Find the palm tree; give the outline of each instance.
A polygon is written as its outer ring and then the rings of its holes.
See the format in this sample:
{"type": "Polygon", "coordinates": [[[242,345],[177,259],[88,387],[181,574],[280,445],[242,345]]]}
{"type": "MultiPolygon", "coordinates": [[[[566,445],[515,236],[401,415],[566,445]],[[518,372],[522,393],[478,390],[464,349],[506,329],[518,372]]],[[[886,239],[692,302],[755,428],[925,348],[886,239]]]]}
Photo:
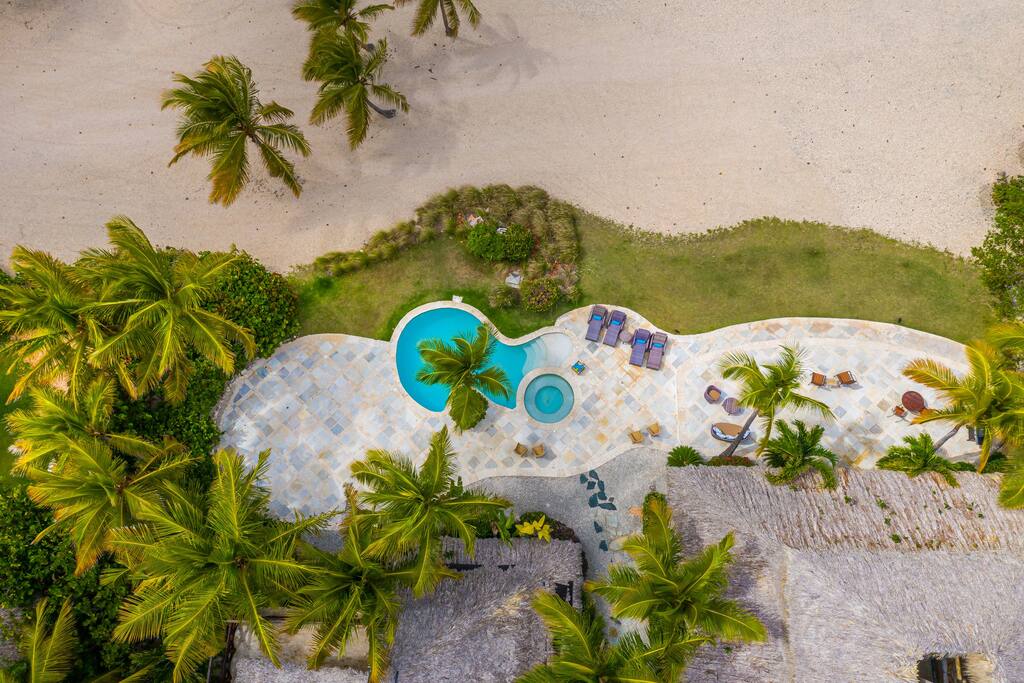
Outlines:
{"type": "Polygon", "coordinates": [[[305,157],[310,153],[309,145],[299,129],[286,121],[294,115],[292,111],[273,101],[265,105],[259,100],[257,87],[253,80],[251,70],[233,56],[215,56],[204,65],[204,70],[192,77],[177,72],[173,79],[182,86],[166,91],[163,96],[162,109],[170,107],[181,110],[182,116],[177,131],[179,139],[170,166],[188,154],[200,157],[212,157],[212,166],[208,177],[212,182],[210,203],[232,204],[249,179],[248,141],[256,146],[270,175],[281,179],[297,198],[301,193],[301,184],[295,174],[293,163],[284,156],[282,149],[298,153],[305,157]]]}
{"type": "Polygon", "coordinates": [[[645,655],[644,643],[635,632],[627,634],[613,644],[606,639],[604,621],[590,602],[579,612],[561,598],[545,591],[539,591],[533,601],[533,605],[552,637],[554,653],[545,664],[538,665],[517,679],[518,683],[660,683],[645,655]]]}
{"type": "Polygon", "coordinates": [[[765,473],[768,481],[776,485],[790,483],[812,470],[818,471],[822,477],[825,489],[833,489],[838,485],[834,470],[838,456],[820,444],[824,431],[823,426],[817,425],[808,430],[807,426],[800,420],[793,420],[794,429],[784,421],[777,422],[779,435],[765,443],[763,454],[768,465],[778,471],[765,473]]]}
{"type": "Polygon", "coordinates": [[[442,384],[450,388],[447,408],[458,430],[472,427],[482,419],[487,409],[487,401],[480,392],[486,392],[505,399],[512,393],[506,373],[500,367],[490,365],[496,343],[491,330],[485,325],[479,325],[474,338],[470,339],[464,334],[453,339],[451,345],[440,339],[423,340],[419,346],[419,352],[424,365],[417,374],[417,380],[430,385],[442,384]]]}
{"type": "MultiPolygon", "coordinates": [[[[460,8],[464,13],[471,26],[476,27],[479,23],[481,15],[471,0],[414,0],[418,3],[413,23],[412,35],[417,36],[422,35],[430,29],[439,14],[447,37],[457,37],[461,21],[459,14],[460,8]]],[[[401,6],[407,4],[411,0],[396,0],[396,5],[401,6]]]]}
{"type": "Polygon", "coordinates": [[[152,458],[162,452],[159,447],[136,435],[111,432],[111,419],[116,396],[115,383],[109,376],[98,375],[83,388],[77,400],[65,393],[49,387],[35,387],[28,392],[30,407],[14,411],[5,417],[8,430],[16,437],[14,443],[20,454],[14,465],[15,470],[23,471],[29,468],[46,470],[52,461],[67,455],[70,443],[81,443],[99,439],[119,452],[139,458],[152,458]]]}
{"type": "Polygon", "coordinates": [[[671,512],[664,500],[652,496],[645,501],[643,531],[626,539],[621,548],[634,560],[636,566],[610,564],[606,579],[586,582],[586,589],[604,597],[610,604],[612,617],[643,620],[682,643],[694,646],[720,640],[740,642],[764,641],[766,637],[765,627],[755,616],[742,609],[736,602],[722,597],[728,585],[727,571],[732,561],[733,538],[731,532],[717,544],[707,547],[695,557],[683,559],[681,540],[672,526],[671,512]]]}
{"type": "Polygon", "coordinates": [[[446,535],[459,536],[469,554],[473,554],[476,535],[474,523],[512,505],[508,501],[481,493],[464,490],[461,478],[455,479],[454,454],[446,427],[432,436],[425,462],[418,469],[406,458],[378,450],[368,452],[366,458],[351,465],[352,476],[368,489],[360,498],[371,506],[364,518],[377,529],[375,537],[365,550],[369,556],[380,558],[401,558],[415,554],[411,566],[401,572],[403,579],[408,581],[417,597],[432,591],[443,578],[458,575],[443,565],[441,553],[441,537],[446,535]]]}
{"type": "Polygon", "coordinates": [[[193,350],[230,375],[235,371],[235,355],[230,343],[239,344],[247,358],[256,354],[252,335],[237,324],[203,308],[203,304],[213,293],[221,276],[237,257],[231,254],[207,254],[201,257],[189,252],[158,251],[139,228],[126,216],[116,216],[106,226],[113,251],[89,250],[81,260],[82,268],[101,290],[99,301],[89,306],[90,310],[118,330],[96,346],[89,358],[102,367],[122,358],[133,358],[132,375],[121,373],[122,383],[133,399],[150,391],[162,383],[165,395],[174,403],[182,400],[193,369],[189,351],[193,350]]]}
{"type": "Polygon", "coordinates": [[[54,509],[54,523],[38,534],[35,542],[54,531],[67,530],[76,550],[76,575],[80,575],[95,565],[101,554],[110,549],[111,530],[128,525],[145,516],[156,514],[166,485],[179,479],[186,468],[193,462],[193,458],[183,456],[184,448],[169,439],[155,456],[134,467],[114,453],[106,444],[94,439],[68,442],[66,460],[59,471],[31,468],[25,470],[32,483],[26,491],[34,503],[54,509]]]}
{"type": "Polygon", "coordinates": [[[311,41],[310,54],[303,67],[304,80],[320,82],[317,100],[311,113],[310,122],[320,126],[344,112],[347,121],[347,138],[352,149],[358,147],[366,137],[371,118],[371,110],[386,118],[393,118],[395,109],[384,110],[371,100],[371,96],[408,112],[407,99],[390,85],[378,82],[384,65],[388,57],[387,40],[381,39],[375,50],[367,54],[359,50],[362,44],[358,38],[351,34],[320,32],[311,41]]]}
{"type": "Polygon", "coordinates": [[[911,361],[903,371],[903,375],[934,390],[946,402],[943,407],[923,412],[913,419],[914,424],[942,421],[952,423],[952,429],[934,445],[936,451],[963,427],[970,425],[984,432],[977,471],[985,471],[995,438],[1019,442],[1024,434],[1024,378],[1017,372],[1007,369],[1006,359],[995,346],[982,340],[967,343],[965,349],[969,370],[963,377],[959,376],[946,366],[932,359],[923,358],[911,361]]]}
{"type": "Polygon", "coordinates": [[[261,453],[254,468],[247,470],[240,455],[222,449],[212,456],[217,472],[209,490],[203,495],[187,493],[172,487],[160,511],[144,515],[145,523],[114,530],[112,544],[120,561],[137,584],[120,611],[120,622],[114,632],[115,639],[134,642],[160,637],[172,664],[174,682],[181,681],[222,648],[228,621],[245,622],[268,658],[279,667],[278,646],[273,627],[260,612],[284,595],[292,594],[316,572],[293,556],[303,533],[318,532],[335,513],[330,513],[283,522],[273,519],[268,512],[269,491],[258,483],[267,475],[269,451],[261,453]]]}
{"type": "Polygon", "coordinates": [[[358,505],[354,488],[346,485],[348,511],[341,530],[343,544],[338,554],[328,554],[308,545],[306,549],[312,556],[317,572],[309,583],[299,591],[299,598],[289,611],[286,627],[292,634],[305,624],[316,624],[316,632],[308,659],[309,667],[316,670],[331,652],[344,653],[350,637],[357,628],[363,628],[368,645],[369,683],[378,683],[387,669],[390,649],[394,639],[400,608],[398,589],[401,583],[401,571],[391,563],[370,556],[366,551],[373,539],[374,529],[358,505]]]}
{"type": "Polygon", "coordinates": [[[316,32],[349,33],[364,45],[368,42],[369,23],[385,12],[395,8],[390,4],[374,4],[358,9],[359,0],[296,0],[292,8],[292,14],[295,19],[307,22],[310,31],[316,32]]]}
{"type": "MultiPolygon", "coordinates": [[[[740,434],[745,433],[757,417],[762,417],[765,431],[757,451],[759,456],[770,437],[776,414],[786,408],[815,410],[825,419],[833,419],[833,413],[827,405],[797,392],[803,374],[802,351],[798,348],[783,346],[777,362],[761,365],[752,356],[742,353],[727,354],[720,362],[721,372],[726,379],[736,379],[742,384],[739,403],[752,410],[740,434]]],[[[720,455],[732,455],[741,443],[738,438],[720,455]]]]}
{"type": "Polygon", "coordinates": [[[20,676],[11,670],[0,670],[0,683],[59,683],[65,679],[71,671],[74,660],[77,641],[75,633],[75,624],[70,601],[64,601],[50,629],[47,614],[48,600],[42,599],[35,604],[35,617],[32,625],[25,630],[18,644],[18,651],[24,659],[20,676]]]}
{"type": "Polygon", "coordinates": [[[65,264],[45,252],[15,246],[11,260],[16,277],[11,283],[0,285],[0,294],[5,304],[0,313],[0,331],[5,339],[0,353],[11,360],[7,373],[17,377],[7,402],[11,403],[20,397],[29,386],[66,385],[70,396],[76,397],[89,374],[89,356],[92,346],[102,338],[104,330],[87,308],[95,299],[95,294],[87,282],[78,277],[75,267],[65,264]]]}
{"type": "Polygon", "coordinates": [[[935,446],[931,437],[927,432],[916,436],[908,435],[903,438],[904,446],[895,445],[889,448],[886,454],[877,461],[876,466],[879,469],[904,472],[910,477],[915,477],[926,472],[934,472],[942,476],[950,486],[955,487],[959,485],[953,473],[959,471],[963,471],[965,463],[956,463],[937,455],[935,446]]]}

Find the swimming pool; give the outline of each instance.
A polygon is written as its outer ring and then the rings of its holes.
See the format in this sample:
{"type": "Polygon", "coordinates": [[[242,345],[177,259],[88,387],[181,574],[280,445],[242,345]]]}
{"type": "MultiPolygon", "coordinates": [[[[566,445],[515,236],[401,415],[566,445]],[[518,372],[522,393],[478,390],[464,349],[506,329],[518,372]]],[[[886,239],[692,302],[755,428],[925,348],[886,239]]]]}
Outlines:
{"type": "MultiPolygon", "coordinates": [[[[458,336],[472,337],[482,320],[469,311],[449,306],[427,310],[414,316],[402,329],[397,340],[396,361],[400,383],[408,394],[421,406],[435,412],[443,411],[449,395],[448,387],[438,385],[426,385],[416,380],[416,374],[423,365],[417,347],[422,340],[438,338],[449,341],[458,336]]],[[[508,408],[515,408],[517,388],[525,375],[536,368],[564,366],[572,351],[571,339],[563,333],[550,331],[520,345],[509,345],[496,340],[492,363],[505,371],[511,387],[510,396],[504,399],[487,394],[490,400],[508,408]]]]}

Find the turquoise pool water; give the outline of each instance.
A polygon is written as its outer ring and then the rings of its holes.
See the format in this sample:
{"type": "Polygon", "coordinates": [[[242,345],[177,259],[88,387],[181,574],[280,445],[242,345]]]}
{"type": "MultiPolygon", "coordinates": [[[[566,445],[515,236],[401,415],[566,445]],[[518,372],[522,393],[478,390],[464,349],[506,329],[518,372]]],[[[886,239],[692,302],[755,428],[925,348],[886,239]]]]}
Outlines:
{"type": "Polygon", "coordinates": [[[529,415],[540,422],[549,423],[555,423],[566,417],[573,407],[574,395],[571,386],[563,377],[555,374],[542,374],[531,380],[524,393],[524,404],[529,415]]]}
{"type": "MultiPolygon", "coordinates": [[[[458,336],[472,337],[481,321],[469,311],[451,307],[442,307],[418,314],[403,328],[397,341],[396,360],[400,382],[409,395],[423,407],[436,412],[443,411],[449,395],[449,388],[438,385],[426,385],[416,380],[416,374],[423,365],[417,347],[421,340],[440,338],[449,341],[458,336]]],[[[508,399],[487,395],[492,401],[508,408],[516,407],[516,392],[525,374],[538,367],[563,364],[571,349],[571,343],[566,335],[559,333],[544,334],[522,345],[509,345],[496,341],[492,364],[501,367],[508,377],[512,390],[508,399]]]]}

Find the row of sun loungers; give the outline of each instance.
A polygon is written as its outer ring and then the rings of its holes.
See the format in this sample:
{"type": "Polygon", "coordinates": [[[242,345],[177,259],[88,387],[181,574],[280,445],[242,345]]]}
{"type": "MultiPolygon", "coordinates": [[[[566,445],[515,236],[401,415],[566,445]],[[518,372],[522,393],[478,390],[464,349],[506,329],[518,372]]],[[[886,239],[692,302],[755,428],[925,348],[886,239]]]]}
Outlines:
{"type": "MultiPolygon", "coordinates": [[[[653,333],[643,328],[635,330],[630,342],[631,350],[629,363],[634,366],[646,368],[656,370],[661,368],[668,339],[667,334],[661,331],[653,333]]],[[[625,327],[626,315],[622,311],[616,310],[609,315],[605,306],[596,305],[591,309],[585,340],[596,342],[600,340],[603,332],[603,344],[615,347],[621,338],[625,327]]]]}

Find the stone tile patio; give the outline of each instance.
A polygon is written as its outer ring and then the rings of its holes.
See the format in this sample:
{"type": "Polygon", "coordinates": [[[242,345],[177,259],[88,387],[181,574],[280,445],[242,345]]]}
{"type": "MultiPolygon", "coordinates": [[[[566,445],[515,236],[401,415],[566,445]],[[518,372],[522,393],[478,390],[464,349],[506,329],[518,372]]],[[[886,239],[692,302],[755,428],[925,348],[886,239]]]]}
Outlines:
{"type": "MultiPolygon", "coordinates": [[[[716,372],[720,356],[739,349],[767,361],[780,344],[799,344],[806,351],[807,367],[833,375],[848,368],[860,381],[853,388],[806,390],[830,405],[840,419],[827,426],[830,447],[850,463],[867,466],[891,444],[922,429],[890,415],[902,392],[914,388],[932,402],[930,392],[902,378],[900,371],[909,359],[932,356],[961,372],[964,368],[962,346],[951,341],[898,326],[860,321],[825,319],[779,319],[735,326],[700,335],[671,336],[663,368],[657,372],[628,365],[628,345],[612,348],[582,340],[589,309],[578,309],[560,317],[555,326],[573,338],[575,354],[588,368],[580,377],[565,368],[554,369],[572,384],[576,402],[568,418],[552,426],[530,419],[521,405],[513,410],[492,404],[484,421],[473,430],[452,436],[466,483],[489,477],[518,475],[563,477],[591,470],[633,447],[627,432],[659,423],[663,432],[655,439],[645,435],[645,445],[664,451],[685,442],[711,456],[723,446],[710,437],[710,424],[721,421],[742,422],[746,415],[729,418],[719,405],[708,405],[702,398],[705,386],[712,382],[729,394],[734,388],[716,372]],[[518,442],[528,446],[544,443],[547,453],[544,458],[521,458],[512,451],[518,442]]],[[[234,447],[251,459],[261,450],[272,449],[269,475],[277,506],[311,512],[343,506],[342,485],[348,480],[350,463],[374,447],[401,453],[420,461],[431,434],[448,421],[443,414],[428,411],[407,396],[398,379],[392,343],[345,335],[312,335],[282,346],[271,358],[254,362],[233,382],[217,414],[224,446],[234,447]]],[[[949,457],[969,457],[977,448],[958,435],[944,450],[949,457]]],[[[651,325],[638,314],[628,311],[627,329],[651,325]]],[[[928,427],[936,438],[946,431],[945,425],[928,427]]]]}

